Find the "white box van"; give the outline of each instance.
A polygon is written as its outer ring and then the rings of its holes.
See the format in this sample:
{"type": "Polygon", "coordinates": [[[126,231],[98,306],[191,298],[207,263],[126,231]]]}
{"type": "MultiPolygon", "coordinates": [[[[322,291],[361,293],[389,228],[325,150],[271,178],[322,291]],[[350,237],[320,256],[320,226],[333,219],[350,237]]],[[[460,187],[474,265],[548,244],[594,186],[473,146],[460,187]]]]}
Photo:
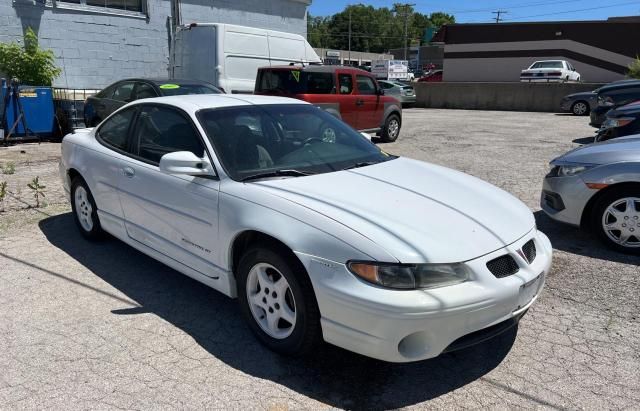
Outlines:
{"type": "Polygon", "coordinates": [[[321,63],[320,59],[311,46],[302,35],[220,23],[194,23],[189,25],[178,27],[175,35],[171,66],[172,78],[203,80],[222,88],[228,93],[253,93],[258,68],[260,67],[293,63],[321,63]]]}

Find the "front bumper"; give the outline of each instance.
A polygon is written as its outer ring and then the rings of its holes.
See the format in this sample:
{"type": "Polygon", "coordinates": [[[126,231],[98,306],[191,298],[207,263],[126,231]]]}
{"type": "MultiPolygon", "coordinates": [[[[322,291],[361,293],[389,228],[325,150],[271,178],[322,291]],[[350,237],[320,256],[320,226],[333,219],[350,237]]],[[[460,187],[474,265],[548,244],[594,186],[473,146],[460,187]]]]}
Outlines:
{"type": "Polygon", "coordinates": [[[551,218],[557,221],[576,226],[580,226],[583,212],[587,203],[597,190],[589,189],[580,176],[559,177],[545,177],[541,194],[540,205],[543,211],[551,218]]]}
{"type": "Polygon", "coordinates": [[[491,335],[510,321],[515,323],[536,300],[551,266],[552,250],[549,240],[543,233],[533,230],[515,243],[477,259],[465,262],[475,275],[470,281],[452,286],[426,290],[392,290],[370,285],[355,277],[344,265],[303,254],[297,254],[310,274],[322,317],[321,322],[325,341],[357,353],[389,362],[408,362],[431,358],[464,345],[464,341],[475,341],[476,335],[491,335]],[[498,279],[487,270],[486,262],[508,253],[518,262],[519,271],[513,275],[498,279]],[[538,255],[530,265],[519,256],[518,251],[532,238],[535,242],[538,255]],[[536,282],[537,292],[529,301],[520,301],[520,286],[539,278],[536,282]]]}

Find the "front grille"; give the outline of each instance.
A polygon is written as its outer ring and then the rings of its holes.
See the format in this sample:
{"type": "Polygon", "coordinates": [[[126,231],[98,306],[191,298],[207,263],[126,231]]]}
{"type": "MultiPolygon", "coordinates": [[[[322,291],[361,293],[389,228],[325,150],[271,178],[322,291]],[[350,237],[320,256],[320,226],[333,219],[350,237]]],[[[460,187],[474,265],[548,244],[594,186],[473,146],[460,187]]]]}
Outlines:
{"type": "Polygon", "coordinates": [[[526,257],[527,260],[530,265],[535,259],[536,257],[536,247],[533,239],[531,240],[530,240],[522,247],[522,251],[526,257]]]}
{"type": "Polygon", "coordinates": [[[486,266],[493,275],[498,278],[503,278],[514,274],[518,272],[519,268],[516,262],[512,256],[508,255],[504,255],[488,262],[487,262],[486,266]]]}

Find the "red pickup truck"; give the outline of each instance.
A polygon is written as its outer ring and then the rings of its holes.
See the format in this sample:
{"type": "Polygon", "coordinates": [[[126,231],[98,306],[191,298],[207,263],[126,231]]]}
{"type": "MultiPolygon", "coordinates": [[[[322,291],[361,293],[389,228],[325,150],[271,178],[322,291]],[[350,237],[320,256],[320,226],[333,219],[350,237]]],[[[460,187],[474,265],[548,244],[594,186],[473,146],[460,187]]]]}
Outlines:
{"type": "Polygon", "coordinates": [[[259,68],[257,76],[255,90],[255,94],[291,97],[303,100],[325,109],[357,130],[376,133],[386,142],[393,142],[398,138],[402,120],[401,102],[392,97],[384,95],[384,90],[380,88],[376,80],[369,72],[351,67],[309,65],[311,66],[276,66],[259,68]]]}

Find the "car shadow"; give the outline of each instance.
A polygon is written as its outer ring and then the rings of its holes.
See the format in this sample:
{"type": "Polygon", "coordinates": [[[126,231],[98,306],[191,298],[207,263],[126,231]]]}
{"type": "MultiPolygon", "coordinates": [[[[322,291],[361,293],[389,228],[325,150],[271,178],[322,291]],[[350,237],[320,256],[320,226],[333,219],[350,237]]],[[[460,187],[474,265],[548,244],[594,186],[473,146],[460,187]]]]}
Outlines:
{"type": "Polygon", "coordinates": [[[595,139],[595,136],[591,136],[593,137],[588,137],[578,138],[571,141],[574,143],[584,145],[593,143],[595,139]]]}
{"type": "Polygon", "coordinates": [[[541,210],[534,213],[538,229],[545,233],[549,238],[554,249],[580,255],[603,260],[636,265],[640,264],[640,257],[621,253],[611,250],[598,240],[594,234],[587,230],[554,221],[541,210]]]}
{"type": "Polygon", "coordinates": [[[576,116],[573,113],[565,112],[561,113],[554,113],[555,116],[567,117],[571,117],[576,116]]]}
{"type": "MultiPolygon", "coordinates": [[[[38,225],[50,243],[77,261],[97,276],[137,303],[139,307],[112,310],[113,315],[135,315],[141,313],[153,313],[188,334],[203,348],[213,356],[241,372],[263,379],[267,379],[333,407],[353,409],[384,409],[410,406],[445,394],[481,378],[500,364],[509,352],[517,336],[517,326],[488,341],[466,349],[446,354],[434,359],[408,364],[387,363],[365,357],[325,344],[310,357],[296,359],[280,356],[263,347],[253,336],[242,318],[236,302],[150,258],[114,238],[95,243],[86,242],[76,230],[71,213],[46,218],[38,225]]],[[[61,274],[51,271],[50,274],[61,278],[61,274]]]]}

